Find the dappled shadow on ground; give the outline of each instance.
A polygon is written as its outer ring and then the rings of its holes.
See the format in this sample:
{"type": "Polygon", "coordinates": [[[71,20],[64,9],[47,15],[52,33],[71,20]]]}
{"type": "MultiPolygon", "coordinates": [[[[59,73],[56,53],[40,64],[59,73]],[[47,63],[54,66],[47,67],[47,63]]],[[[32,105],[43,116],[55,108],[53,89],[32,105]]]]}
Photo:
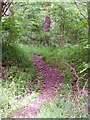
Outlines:
{"type": "Polygon", "coordinates": [[[36,117],[37,113],[39,112],[40,108],[43,104],[45,101],[49,101],[47,102],[54,100],[56,97],[57,89],[63,81],[63,76],[61,74],[60,70],[57,68],[50,67],[43,59],[42,56],[35,56],[34,63],[35,67],[36,65],[36,70],[37,74],[42,74],[43,76],[43,82],[44,86],[43,87],[41,86],[40,92],[42,93],[41,96],[38,97],[35,102],[31,104],[19,112],[15,113],[13,117],[17,117],[22,118],[22,117],[27,118],[31,118],[36,117]]]}

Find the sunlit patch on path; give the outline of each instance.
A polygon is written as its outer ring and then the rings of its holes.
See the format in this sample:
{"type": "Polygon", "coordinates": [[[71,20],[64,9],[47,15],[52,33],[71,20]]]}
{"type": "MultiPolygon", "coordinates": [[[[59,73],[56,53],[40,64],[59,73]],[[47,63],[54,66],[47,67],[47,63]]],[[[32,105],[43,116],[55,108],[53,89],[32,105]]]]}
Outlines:
{"type": "Polygon", "coordinates": [[[44,87],[41,87],[41,91],[42,95],[37,98],[36,101],[31,104],[19,112],[18,111],[15,115],[14,113],[14,117],[21,118],[35,118],[37,115],[39,111],[41,106],[42,106],[45,101],[50,101],[55,99],[56,97],[57,87],[59,87],[61,82],[63,81],[63,76],[61,74],[59,69],[57,68],[50,67],[43,59],[41,56],[35,56],[34,65],[35,65],[37,69],[36,72],[39,74],[43,74],[44,78],[43,79],[44,85],[45,83],[44,87]]]}

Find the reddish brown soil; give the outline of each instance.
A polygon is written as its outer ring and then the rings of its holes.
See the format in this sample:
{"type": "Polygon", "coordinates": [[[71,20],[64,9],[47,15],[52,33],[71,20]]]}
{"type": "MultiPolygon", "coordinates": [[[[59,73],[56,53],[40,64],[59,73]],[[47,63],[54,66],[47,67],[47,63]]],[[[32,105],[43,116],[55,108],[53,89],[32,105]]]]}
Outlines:
{"type": "Polygon", "coordinates": [[[41,89],[42,95],[37,98],[35,102],[29,105],[20,111],[16,113],[15,113],[13,117],[16,118],[35,118],[37,115],[39,111],[41,106],[43,105],[45,101],[50,101],[55,99],[56,98],[56,94],[57,88],[63,80],[63,76],[61,74],[59,69],[57,68],[50,67],[46,62],[44,62],[43,58],[40,56],[35,56],[34,66],[35,65],[37,69],[37,71],[38,73],[43,74],[44,78],[43,83],[44,81],[45,86],[41,89]]]}

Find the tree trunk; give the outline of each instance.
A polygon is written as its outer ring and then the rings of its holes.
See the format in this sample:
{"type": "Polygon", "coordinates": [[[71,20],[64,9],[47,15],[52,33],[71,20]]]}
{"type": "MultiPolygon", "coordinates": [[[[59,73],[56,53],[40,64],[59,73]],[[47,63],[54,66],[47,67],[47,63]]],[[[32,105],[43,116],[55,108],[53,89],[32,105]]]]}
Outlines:
{"type": "MultiPolygon", "coordinates": [[[[13,0],[12,1],[12,3],[9,9],[10,17],[13,21],[12,24],[13,27],[15,27],[14,12],[14,4],[13,0]]],[[[9,34],[11,41],[12,39],[11,43],[13,43],[15,40],[15,35],[13,31],[11,30],[9,34]]]]}
{"type": "MultiPolygon", "coordinates": [[[[45,17],[44,26],[44,31],[47,32],[50,30],[51,19],[50,19],[49,15],[48,15],[45,17]]],[[[47,7],[52,5],[50,3],[46,3],[45,5],[46,9],[45,11],[47,11],[47,15],[48,14],[51,12],[47,9],[49,8],[47,7]]]]}
{"type": "Polygon", "coordinates": [[[0,0],[0,21],[1,23],[2,13],[2,2],[0,0]]]}
{"type": "Polygon", "coordinates": [[[88,4],[87,6],[88,8],[87,7],[88,13],[88,31],[89,43],[90,45],[90,1],[86,4],[88,4]]]}
{"type": "Polygon", "coordinates": [[[63,11],[61,21],[60,29],[61,41],[60,42],[61,46],[64,46],[65,44],[64,32],[65,26],[64,28],[65,24],[65,8],[64,7],[60,9],[63,11]]]}
{"type": "MultiPolygon", "coordinates": [[[[90,46],[90,0],[87,4],[88,16],[88,43],[90,46]]],[[[88,63],[90,63],[90,48],[88,51],[88,63]]],[[[89,77],[90,73],[90,68],[88,68],[88,76],[90,80],[90,75],[89,77]]]]}
{"type": "MultiPolygon", "coordinates": [[[[45,12],[46,10],[48,15],[45,17],[44,24],[44,32],[49,32],[50,30],[51,20],[49,16],[50,11],[48,10],[48,6],[51,6],[51,3],[46,3],[45,5],[46,9],[45,12]]],[[[49,44],[49,36],[47,35],[45,39],[45,43],[48,44],[49,44]]]]}
{"type": "MultiPolygon", "coordinates": [[[[1,35],[2,37],[2,31],[1,33],[2,27],[1,29],[2,23],[1,25],[2,12],[2,4],[1,0],[0,1],[0,53],[2,53],[2,39],[1,35]]],[[[0,79],[2,79],[2,73],[1,75],[2,71],[1,67],[2,65],[2,54],[0,54],[0,71],[1,71],[0,75],[0,79]]]]}
{"type": "Polygon", "coordinates": [[[64,21],[61,26],[60,32],[61,38],[61,46],[64,46],[65,43],[64,38],[64,21]]]}
{"type": "Polygon", "coordinates": [[[14,4],[13,0],[12,1],[12,3],[10,7],[10,17],[14,19],[14,4]]]}
{"type": "Polygon", "coordinates": [[[44,27],[44,31],[46,32],[50,31],[50,26],[51,22],[50,17],[46,16],[45,18],[44,27]]]}
{"type": "MultiPolygon", "coordinates": [[[[88,43],[90,46],[90,0],[87,4],[88,17],[88,43]]],[[[88,50],[88,64],[90,64],[90,47],[88,50]]],[[[90,80],[90,66],[88,66],[88,81],[90,80]]],[[[90,115],[90,105],[88,103],[88,112],[90,115]]],[[[88,86],[88,91],[90,91],[90,82],[88,82],[88,86]]],[[[89,102],[90,100],[90,96],[88,100],[89,102]]],[[[89,92],[88,96],[90,94],[89,92]]]]}

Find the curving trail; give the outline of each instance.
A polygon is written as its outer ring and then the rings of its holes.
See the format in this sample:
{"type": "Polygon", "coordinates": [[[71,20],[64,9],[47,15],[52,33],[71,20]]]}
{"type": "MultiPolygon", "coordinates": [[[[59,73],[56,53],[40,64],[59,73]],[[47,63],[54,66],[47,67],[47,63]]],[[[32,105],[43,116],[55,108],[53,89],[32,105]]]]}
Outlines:
{"type": "Polygon", "coordinates": [[[41,89],[42,95],[36,99],[36,101],[25,108],[19,112],[15,113],[13,117],[16,118],[35,118],[37,115],[39,111],[41,106],[42,106],[45,101],[50,101],[55,99],[56,98],[56,94],[57,88],[63,80],[63,76],[61,74],[59,69],[51,67],[45,62],[44,61],[42,57],[40,56],[35,56],[34,65],[35,65],[37,69],[37,73],[40,74],[42,74],[44,77],[44,81],[43,79],[44,85],[43,89],[42,87],[41,89]]]}

